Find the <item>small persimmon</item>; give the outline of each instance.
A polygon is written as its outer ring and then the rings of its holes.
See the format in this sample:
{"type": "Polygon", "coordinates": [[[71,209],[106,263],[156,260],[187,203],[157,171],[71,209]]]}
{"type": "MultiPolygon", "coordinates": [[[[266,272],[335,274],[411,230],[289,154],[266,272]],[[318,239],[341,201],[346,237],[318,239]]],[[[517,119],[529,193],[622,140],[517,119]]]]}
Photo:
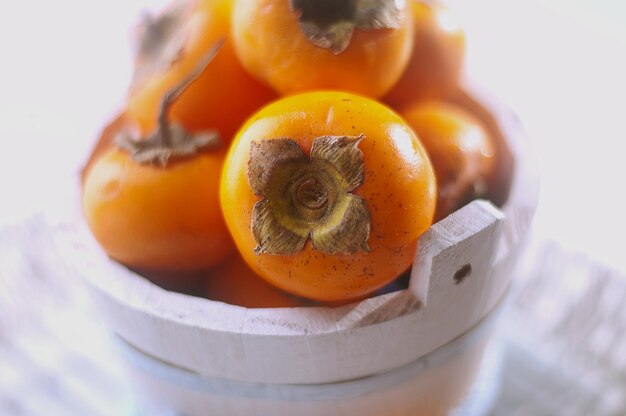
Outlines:
{"type": "Polygon", "coordinates": [[[112,258],[126,265],[142,269],[159,270],[192,270],[206,268],[217,264],[233,250],[232,241],[224,223],[218,201],[219,176],[225,151],[211,151],[199,153],[189,160],[171,163],[166,167],[138,164],[123,150],[113,149],[94,163],[86,178],[83,195],[83,211],[88,224],[97,241],[112,258]]]}
{"type": "Polygon", "coordinates": [[[434,174],[426,152],[409,126],[389,108],[371,99],[341,92],[313,92],[288,97],[269,105],[251,117],[236,136],[225,161],[221,185],[221,202],[227,225],[242,257],[255,272],[277,287],[302,297],[329,302],[355,299],[369,294],[393,280],[409,267],[413,259],[418,238],[431,224],[435,208],[436,186],[434,174]]]}
{"type": "Polygon", "coordinates": [[[268,283],[254,272],[239,255],[235,253],[211,271],[206,283],[203,295],[209,299],[250,308],[269,308],[288,307],[309,306],[305,301],[278,289],[268,283]]]}
{"type": "Polygon", "coordinates": [[[384,98],[385,102],[397,108],[410,104],[418,99],[439,99],[444,97],[457,86],[461,77],[464,64],[466,39],[464,30],[452,10],[445,5],[440,3],[421,0],[410,0],[410,4],[414,22],[414,46],[408,65],[399,81],[384,98]]]}
{"type": "Polygon", "coordinates": [[[435,219],[439,220],[474,199],[484,197],[488,194],[488,185],[495,166],[496,153],[491,138],[479,120],[460,107],[438,101],[426,101],[408,107],[401,114],[418,135],[428,154],[432,163],[438,183],[437,207],[435,219]]]}
{"type": "Polygon", "coordinates": [[[339,89],[374,97],[381,97],[396,83],[406,66],[411,52],[413,27],[410,13],[404,0],[355,1],[351,0],[236,0],[233,15],[232,33],[236,52],[243,65],[254,75],[283,94],[324,89],[339,89]]]}
{"type": "Polygon", "coordinates": [[[229,143],[236,131],[249,115],[274,98],[276,93],[256,80],[243,69],[234,52],[232,41],[228,39],[233,0],[180,0],[173,3],[158,16],[149,18],[140,26],[139,41],[133,81],[128,96],[128,117],[139,124],[145,134],[155,129],[161,96],[180,83],[200,62],[202,58],[219,39],[225,38],[226,42],[217,54],[211,65],[177,101],[171,108],[171,118],[192,132],[216,128],[225,143],[229,143]]]}
{"type": "Polygon", "coordinates": [[[497,206],[501,206],[507,202],[512,185],[513,174],[516,162],[509,146],[511,138],[506,136],[512,132],[504,126],[519,123],[519,119],[503,104],[475,84],[470,82],[460,86],[447,97],[445,101],[461,108],[477,119],[485,129],[491,138],[497,155],[494,168],[488,180],[488,193],[487,198],[497,206]]]}
{"type": "Polygon", "coordinates": [[[156,130],[148,136],[137,138],[126,133],[120,134],[116,141],[117,146],[102,152],[101,156],[92,161],[83,181],[83,210],[87,223],[96,239],[111,257],[132,268],[154,271],[190,271],[209,267],[218,263],[230,253],[234,247],[223,219],[219,203],[219,179],[226,147],[221,146],[218,132],[212,131],[190,134],[179,124],[170,124],[167,116],[170,106],[202,72],[220,47],[214,44],[214,49],[206,56],[200,67],[179,85],[164,95],[156,130]]]}

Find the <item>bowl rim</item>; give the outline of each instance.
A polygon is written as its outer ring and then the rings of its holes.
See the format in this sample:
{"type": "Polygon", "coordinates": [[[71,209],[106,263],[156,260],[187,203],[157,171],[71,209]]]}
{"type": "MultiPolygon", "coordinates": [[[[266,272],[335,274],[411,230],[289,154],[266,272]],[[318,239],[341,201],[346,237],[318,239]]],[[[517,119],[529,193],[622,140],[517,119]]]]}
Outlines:
{"type": "Polygon", "coordinates": [[[233,396],[240,398],[260,398],[274,400],[318,401],[346,399],[385,390],[409,381],[433,368],[440,366],[465,352],[484,344],[492,333],[499,317],[507,307],[510,301],[511,293],[510,289],[488,315],[473,327],[453,340],[401,367],[359,378],[330,383],[308,384],[268,384],[256,382],[226,379],[217,377],[209,377],[158,359],[136,348],[119,336],[114,336],[114,345],[124,358],[140,371],[162,381],[203,393],[233,396]]]}

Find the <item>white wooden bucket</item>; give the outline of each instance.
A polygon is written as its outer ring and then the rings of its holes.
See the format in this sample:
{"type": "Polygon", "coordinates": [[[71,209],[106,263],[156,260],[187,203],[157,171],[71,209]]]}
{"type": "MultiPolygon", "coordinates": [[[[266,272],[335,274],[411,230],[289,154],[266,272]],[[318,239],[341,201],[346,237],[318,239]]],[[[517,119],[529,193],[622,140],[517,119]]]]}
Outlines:
{"type": "Polygon", "coordinates": [[[480,416],[487,410],[497,388],[499,367],[498,352],[493,346],[489,354],[490,365],[481,366],[484,351],[498,314],[496,310],[474,328],[448,344],[400,368],[366,377],[340,382],[316,384],[280,384],[247,382],[208,377],[164,362],[140,352],[119,338],[115,340],[128,365],[127,369],[137,389],[139,414],[152,416],[176,414],[185,415],[200,415],[259,416],[272,415],[309,416],[326,415],[349,416],[443,415],[451,413],[455,416],[480,416]],[[477,377],[483,380],[472,387],[477,377]]]}
{"type": "Polygon", "coordinates": [[[494,114],[493,124],[501,131],[515,160],[512,185],[507,201],[500,210],[487,201],[478,199],[434,225],[420,238],[408,289],[373,297],[347,306],[250,309],[164,290],[107,258],[86,232],[72,248],[76,266],[85,279],[109,328],[116,336],[137,386],[145,401],[159,408],[188,415],[420,415],[447,414],[463,399],[479,369],[491,319],[509,288],[513,269],[527,235],[537,202],[538,180],[523,131],[513,114],[473,91],[473,95],[494,114]]]}

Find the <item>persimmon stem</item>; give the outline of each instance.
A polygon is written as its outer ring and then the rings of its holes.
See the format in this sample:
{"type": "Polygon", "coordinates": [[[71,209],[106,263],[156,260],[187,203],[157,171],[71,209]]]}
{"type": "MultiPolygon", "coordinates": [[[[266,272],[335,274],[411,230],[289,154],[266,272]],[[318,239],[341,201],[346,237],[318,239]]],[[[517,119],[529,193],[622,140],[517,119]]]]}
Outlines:
{"type": "Polygon", "coordinates": [[[326,27],[339,20],[346,20],[350,21],[354,20],[355,12],[356,2],[352,0],[290,0],[290,6],[292,10],[298,10],[300,15],[299,19],[313,21],[321,27],[326,27]]]}
{"type": "Polygon", "coordinates": [[[322,181],[319,180],[315,177],[309,177],[300,183],[296,190],[295,195],[298,203],[310,210],[322,210],[328,202],[328,193],[322,181]]]}
{"type": "Polygon", "coordinates": [[[196,68],[177,85],[163,95],[160,103],[157,127],[149,135],[138,138],[132,135],[123,133],[116,138],[116,143],[118,147],[127,151],[131,156],[133,160],[141,164],[157,164],[163,167],[167,166],[168,162],[171,158],[181,158],[195,155],[201,149],[219,146],[220,142],[219,132],[215,130],[207,130],[190,134],[180,123],[170,123],[169,114],[171,107],[181,95],[204,71],[208,65],[214,58],[224,43],[224,39],[220,39],[212,46],[210,50],[202,59],[196,68]]]}
{"type": "Polygon", "coordinates": [[[289,0],[290,9],[294,12],[299,21],[302,32],[307,40],[315,45],[329,50],[334,54],[340,54],[349,46],[355,29],[364,30],[389,29],[396,29],[401,26],[402,14],[404,6],[396,0],[289,0]]]}
{"type": "Polygon", "coordinates": [[[161,101],[158,116],[158,125],[160,133],[159,135],[160,145],[167,148],[171,143],[171,135],[169,127],[169,112],[171,107],[187,88],[193,84],[205,70],[209,64],[215,57],[225,42],[225,38],[220,38],[214,45],[201,61],[194,71],[187,76],[182,82],[175,87],[164,94],[161,101]]]}

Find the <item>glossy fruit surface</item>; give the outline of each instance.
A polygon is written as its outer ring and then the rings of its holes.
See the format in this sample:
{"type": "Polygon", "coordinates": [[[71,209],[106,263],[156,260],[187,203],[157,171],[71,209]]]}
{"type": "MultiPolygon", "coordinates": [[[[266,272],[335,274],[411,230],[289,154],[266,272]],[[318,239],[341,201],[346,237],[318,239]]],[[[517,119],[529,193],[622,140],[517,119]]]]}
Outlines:
{"type": "Polygon", "coordinates": [[[390,104],[396,109],[412,103],[419,99],[439,99],[444,97],[457,86],[460,80],[464,64],[466,39],[464,31],[457,18],[451,10],[442,4],[421,1],[411,0],[410,4],[414,22],[414,47],[407,67],[399,81],[388,94],[384,97],[384,101],[390,104]]]}
{"type": "Polygon", "coordinates": [[[495,165],[495,150],[490,136],[479,121],[462,108],[442,102],[430,101],[410,106],[401,114],[417,134],[428,153],[434,169],[438,184],[436,220],[443,218],[467,203],[474,199],[484,197],[488,194],[489,179],[493,173],[495,165]]]}
{"type": "Polygon", "coordinates": [[[250,118],[235,139],[224,164],[221,187],[221,201],[227,224],[243,258],[255,272],[276,286],[300,296],[322,301],[337,301],[353,299],[369,294],[394,279],[407,269],[413,260],[417,239],[430,225],[434,214],[436,186],[433,170],[424,149],[412,131],[398,115],[380,103],[352,94],[333,92],[315,92],[288,97],[271,104],[250,118]],[[263,163],[257,164],[259,154],[263,163]]]}
{"type": "Polygon", "coordinates": [[[112,258],[134,268],[167,271],[186,271],[207,268],[220,262],[234,249],[221,212],[218,197],[219,178],[224,155],[224,151],[213,151],[201,152],[191,158],[172,162],[165,167],[137,164],[124,150],[112,149],[93,162],[84,179],[83,200],[83,211],[88,224],[97,241],[112,258]]]}
{"type": "Polygon", "coordinates": [[[511,110],[495,97],[474,83],[469,82],[460,86],[447,97],[445,101],[463,109],[480,122],[492,139],[496,155],[494,168],[489,180],[488,199],[497,206],[501,207],[507,202],[513,183],[514,172],[518,162],[515,157],[511,147],[517,138],[510,136],[523,130],[520,120],[511,110]]]}
{"type": "Polygon", "coordinates": [[[283,94],[324,89],[338,89],[375,97],[381,96],[389,90],[399,78],[407,64],[411,52],[413,28],[410,13],[404,1],[387,0],[379,3],[387,3],[398,7],[397,20],[391,24],[392,29],[380,28],[359,29],[358,25],[344,29],[350,17],[340,18],[338,33],[326,35],[316,33],[311,36],[318,40],[317,45],[305,36],[304,30],[312,27],[317,17],[322,27],[334,27],[333,14],[344,4],[359,4],[364,2],[347,2],[343,0],[288,1],[284,0],[236,0],[234,9],[232,31],[236,52],[240,60],[250,73],[283,94]],[[335,45],[332,40],[344,36],[349,44],[335,45]],[[290,4],[301,4],[301,8],[290,7],[290,4]],[[327,42],[327,47],[319,46],[327,42]],[[319,11],[320,17],[314,12],[319,11]]]}
{"type": "Polygon", "coordinates": [[[250,269],[240,256],[236,254],[230,257],[212,270],[206,284],[204,294],[209,299],[250,308],[270,308],[287,307],[308,306],[305,302],[272,286],[250,269]]]}
{"type": "Polygon", "coordinates": [[[185,0],[174,3],[164,12],[164,16],[176,16],[168,30],[162,29],[163,25],[153,24],[144,30],[143,38],[154,37],[154,42],[146,42],[145,51],[138,54],[135,65],[135,79],[129,93],[127,116],[139,124],[144,134],[150,133],[156,126],[160,103],[164,94],[178,84],[196,68],[211,48],[222,39],[227,39],[214,59],[198,79],[180,96],[171,110],[171,120],[180,123],[191,132],[209,129],[217,129],[225,143],[229,143],[236,131],[249,115],[275,97],[275,93],[257,81],[245,71],[237,59],[229,35],[232,0],[185,0]]]}

